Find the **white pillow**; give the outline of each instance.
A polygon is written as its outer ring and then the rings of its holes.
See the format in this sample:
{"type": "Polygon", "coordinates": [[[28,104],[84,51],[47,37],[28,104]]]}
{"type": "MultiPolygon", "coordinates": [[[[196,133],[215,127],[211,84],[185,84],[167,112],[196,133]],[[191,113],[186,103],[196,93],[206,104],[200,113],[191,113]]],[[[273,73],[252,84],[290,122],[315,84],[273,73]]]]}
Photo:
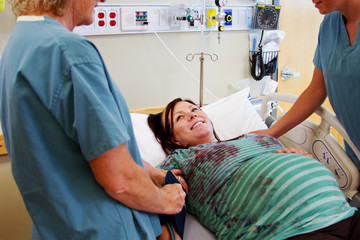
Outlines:
{"type": "Polygon", "coordinates": [[[166,155],[162,148],[160,144],[156,139],[152,131],[148,125],[147,121],[148,115],[146,114],[135,113],[131,113],[131,119],[133,124],[134,132],[137,143],[142,159],[150,163],[154,167],[162,162],[166,157],[166,155]]]}
{"type": "Polygon", "coordinates": [[[216,132],[221,140],[226,140],[234,138],[241,135],[255,130],[266,129],[267,127],[266,125],[251,103],[248,98],[249,92],[249,88],[246,88],[227,97],[221,99],[213,103],[201,108],[206,113],[213,123],[216,132]]]}
{"type": "MultiPolygon", "coordinates": [[[[230,139],[252,131],[267,128],[265,124],[248,99],[249,91],[249,87],[242,90],[208,105],[202,108],[202,109],[209,117],[213,123],[216,132],[222,140],[230,139]]],[[[147,114],[131,113],[131,117],[135,135],[142,159],[148,162],[153,166],[160,164],[164,160],[166,156],[147,123],[147,114]]]]}

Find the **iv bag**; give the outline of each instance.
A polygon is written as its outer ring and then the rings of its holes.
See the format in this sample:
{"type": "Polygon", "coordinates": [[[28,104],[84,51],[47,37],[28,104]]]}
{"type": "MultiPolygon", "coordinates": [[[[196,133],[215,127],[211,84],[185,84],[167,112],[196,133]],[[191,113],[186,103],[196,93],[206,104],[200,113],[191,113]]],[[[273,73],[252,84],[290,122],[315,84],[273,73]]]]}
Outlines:
{"type": "Polygon", "coordinates": [[[5,1],[7,0],[0,0],[0,11],[3,11],[5,8],[5,1]]]}

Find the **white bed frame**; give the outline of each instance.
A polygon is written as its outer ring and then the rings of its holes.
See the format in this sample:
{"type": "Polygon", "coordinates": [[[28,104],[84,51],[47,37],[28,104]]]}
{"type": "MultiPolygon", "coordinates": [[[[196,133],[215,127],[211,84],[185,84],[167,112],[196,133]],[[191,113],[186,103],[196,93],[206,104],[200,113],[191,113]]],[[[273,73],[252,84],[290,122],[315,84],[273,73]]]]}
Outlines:
{"type": "MultiPolygon", "coordinates": [[[[346,132],[334,114],[324,107],[320,107],[315,113],[321,117],[321,123],[317,124],[310,120],[306,120],[278,139],[287,147],[299,147],[314,155],[317,159],[328,167],[337,179],[344,194],[349,200],[351,205],[359,208],[360,204],[360,195],[357,189],[360,184],[360,174],[354,163],[350,159],[336,140],[330,133],[330,128],[334,127],[347,142],[360,160],[360,152],[354,145],[348,136],[346,132]]],[[[194,216],[188,213],[186,217],[184,236],[184,240],[200,239],[205,240],[215,240],[216,238],[214,234],[199,223],[194,216]]],[[[273,120],[272,125],[277,121],[270,115],[269,106],[270,102],[282,102],[295,103],[298,96],[292,94],[282,93],[273,93],[265,96],[261,105],[260,115],[266,123],[272,118],[273,120]]],[[[284,112],[278,116],[280,118],[286,113],[284,112]]]]}

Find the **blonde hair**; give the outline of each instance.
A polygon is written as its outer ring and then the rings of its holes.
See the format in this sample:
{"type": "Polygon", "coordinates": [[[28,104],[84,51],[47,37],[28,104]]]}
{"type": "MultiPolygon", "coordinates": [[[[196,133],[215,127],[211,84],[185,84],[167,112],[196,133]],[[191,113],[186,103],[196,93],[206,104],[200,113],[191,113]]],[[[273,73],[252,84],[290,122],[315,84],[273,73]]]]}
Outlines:
{"type": "Polygon", "coordinates": [[[50,12],[58,16],[63,16],[63,15],[65,11],[65,6],[68,0],[9,0],[9,1],[12,6],[12,10],[16,16],[18,16],[24,14],[39,14],[47,12],[50,12]]]}

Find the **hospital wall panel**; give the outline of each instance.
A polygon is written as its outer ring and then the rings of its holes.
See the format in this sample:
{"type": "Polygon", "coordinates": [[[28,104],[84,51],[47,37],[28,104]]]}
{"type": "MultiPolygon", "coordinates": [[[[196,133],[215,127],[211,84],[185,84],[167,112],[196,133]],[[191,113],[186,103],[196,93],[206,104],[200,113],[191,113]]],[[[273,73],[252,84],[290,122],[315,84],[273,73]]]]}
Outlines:
{"type": "MultiPolygon", "coordinates": [[[[212,32],[188,32],[158,33],[159,40],[155,33],[95,36],[85,36],[99,48],[111,75],[122,91],[130,108],[134,108],[163,105],[177,97],[189,98],[197,102],[199,97],[200,62],[197,56],[190,62],[185,59],[187,54],[202,53],[217,54],[219,58],[214,62],[205,57],[204,64],[204,84],[207,90],[204,90],[204,102],[209,103],[226,96],[237,90],[231,87],[231,82],[250,77],[249,67],[249,30],[225,31],[221,33],[220,45],[217,40],[218,33],[216,29],[212,32]]],[[[168,4],[179,3],[179,1],[153,1],[147,0],[131,2],[127,1],[112,0],[105,3],[112,4],[168,4]]],[[[255,4],[251,0],[230,0],[227,4],[248,5],[255,4]]],[[[181,1],[182,4],[202,4],[201,0],[191,1],[181,1]]],[[[214,1],[206,1],[206,5],[211,4],[215,7],[214,1]]]]}

